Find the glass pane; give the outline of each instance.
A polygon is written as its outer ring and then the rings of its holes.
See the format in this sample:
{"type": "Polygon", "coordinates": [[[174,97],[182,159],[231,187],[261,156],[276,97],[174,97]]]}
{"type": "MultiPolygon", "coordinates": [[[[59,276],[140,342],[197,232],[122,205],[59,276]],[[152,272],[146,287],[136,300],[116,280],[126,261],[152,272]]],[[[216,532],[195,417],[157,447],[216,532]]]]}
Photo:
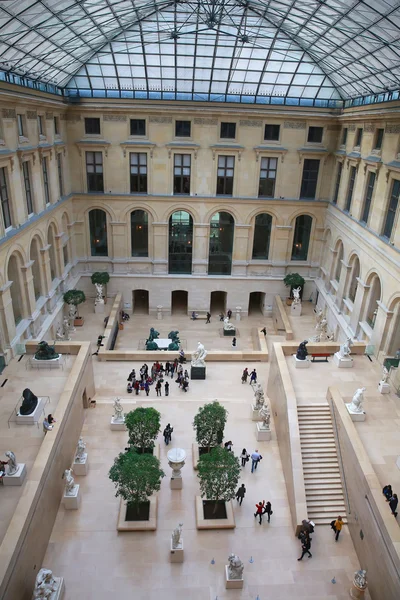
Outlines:
{"type": "Polygon", "coordinates": [[[263,260],[268,260],[269,254],[270,239],[271,231],[272,219],[271,215],[265,213],[256,216],[253,245],[252,259],[263,260]]]}
{"type": "Polygon", "coordinates": [[[234,219],[229,213],[223,212],[215,214],[212,218],[210,224],[209,258],[208,271],[208,275],[231,275],[232,257],[234,230],[234,219]]]}
{"type": "Polygon", "coordinates": [[[91,256],[108,256],[107,227],[107,219],[105,211],[98,209],[94,209],[89,212],[89,224],[90,234],[91,256]]]}
{"type": "Polygon", "coordinates": [[[131,213],[131,252],[132,256],[141,257],[148,257],[148,213],[142,210],[136,210],[131,213]]]}
{"type": "Polygon", "coordinates": [[[312,218],[307,215],[301,215],[296,219],[295,230],[293,240],[292,252],[291,261],[303,261],[307,260],[310,237],[312,222],[312,218]]]}
{"type": "Polygon", "coordinates": [[[177,211],[170,216],[169,223],[169,273],[192,274],[192,255],[193,233],[193,220],[190,214],[185,211],[177,211]]]}

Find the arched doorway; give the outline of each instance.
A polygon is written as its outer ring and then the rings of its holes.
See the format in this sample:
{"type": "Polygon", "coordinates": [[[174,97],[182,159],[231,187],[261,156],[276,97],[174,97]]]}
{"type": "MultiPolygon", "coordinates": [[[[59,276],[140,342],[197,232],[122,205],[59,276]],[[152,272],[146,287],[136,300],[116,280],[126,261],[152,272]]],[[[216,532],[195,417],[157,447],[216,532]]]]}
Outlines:
{"type": "Polygon", "coordinates": [[[169,223],[169,274],[192,274],[192,256],[193,234],[193,220],[190,214],[185,211],[176,211],[170,216],[169,223]]]}
{"type": "Polygon", "coordinates": [[[377,302],[381,300],[381,284],[379,276],[376,273],[370,280],[370,286],[367,303],[367,307],[365,315],[365,320],[369,326],[373,329],[375,324],[378,308],[377,302]]]}
{"type": "Polygon", "coordinates": [[[137,290],[133,290],[132,295],[132,313],[139,314],[149,314],[149,294],[148,290],[139,289],[137,290]]]}
{"type": "Polygon", "coordinates": [[[226,311],[227,293],[223,291],[212,291],[210,298],[210,314],[218,314],[222,312],[225,314],[226,311]]]}
{"type": "Polygon", "coordinates": [[[12,254],[9,260],[7,274],[8,281],[12,282],[10,289],[14,319],[15,325],[18,325],[24,316],[23,314],[24,308],[23,303],[21,279],[21,270],[22,262],[17,254],[12,254]]]}
{"type": "Polygon", "coordinates": [[[251,292],[249,296],[248,315],[255,315],[259,314],[263,315],[263,311],[265,300],[265,293],[256,291],[257,292],[251,292]]]}
{"type": "Polygon", "coordinates": [[[232,263],[232,257],[234,233],[234,218],[228,212],[218,212],[211,217],[210,226],[208,275],[231,275],[232,263]]]}
{"type": "Polygon", "coordinates": [[[171,314],[187,314],[188,304],[188,292],[184,290],[174,290],[171,294],[171,314]]]}

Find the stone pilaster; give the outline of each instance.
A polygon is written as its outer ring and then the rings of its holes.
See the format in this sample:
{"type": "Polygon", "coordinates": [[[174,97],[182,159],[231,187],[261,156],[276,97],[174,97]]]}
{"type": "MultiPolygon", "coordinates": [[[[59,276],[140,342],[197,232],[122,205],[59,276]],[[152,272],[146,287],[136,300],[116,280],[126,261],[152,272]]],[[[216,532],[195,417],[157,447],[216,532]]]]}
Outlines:
{"type": "Polygon", "coordinates": [[[0,288],[0,317],[1,331],[3,332],[5,348],[11,348],[11,342],[14,338],[16,334],[16,330],[10,289],[12,284],[10,281],[0,288]]]}
{"type": "Polygon", "coordinates": [[[246,276],[248,253],[249,235],[251,227],[250,225],[236,224],[235,230],[233,251],[232,268],[232,275],[239,276],[246,276]]]}
{"type": "Polygon", "coordinates": [[[48,295],[51,289],[51,283],[52,283],[50,267],[50,259],[49,254],[50,244],[40,249],[41,257],[41,270],[44,276],[43,281],[44,290],[43,291],[45,295],[48,295]]]}
{"type": "Polygon", "coordinates": [[[202,275],[206,275],[208,270],[209,235],[209,224],[204,223],[194,223],[193,228],[193,245],[192,268],[193,274],[202,275]]]}
{"type": "Polygon", "coordinates": [[[153,253],[154,259],[154,274],[168,274],[168,259],[164,257],[168,257],[168,222],[153,222],[154,244],[154,249],[153,253]]]}
{"type": "Polygon", "coordinates": [[[336,297],[335,302],[340,311],[341,307],[344,295],[344,292],[347,286],[349,274],[352,267],[346,263],[342,259],[342,265],[339,282],[338,289],[336,293],[336,297]]]}
{"type": "Polygon", "coordinates": [[[378,301],[377,304],[378,308],[371,339],[371,345],[376,347],[374,353],[377,356],[382,344],[382,341],[384,341],[384,333],[388,331],[394,313],[387,308],[382,302],[378,301]]]}
{"type": "Polygon", "coordinates": [[[26,304],[27,315],[31,318],[34,313],[36,309],[36,302],[33,281],[32,266],[34,262],[31,260],[21,267],[22,279],[24,293],[23,294],[26,304]]]}
{"type": "Polygon", "coordinates": [[[364,305],[366,296],[370,287],[363,282],[360,278],[357,278],[358,283],[357,290],[350,319],[350,326],[352,330],[357,334],[358,330],[361,312],[364,305]]]}

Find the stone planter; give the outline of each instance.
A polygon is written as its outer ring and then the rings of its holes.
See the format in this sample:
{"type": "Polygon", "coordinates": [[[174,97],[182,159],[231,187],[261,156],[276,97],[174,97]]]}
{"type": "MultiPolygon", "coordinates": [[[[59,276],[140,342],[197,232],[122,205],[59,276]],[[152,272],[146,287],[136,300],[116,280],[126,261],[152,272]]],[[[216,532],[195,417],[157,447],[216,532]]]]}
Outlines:
{"type": "Polygon", "coordinates": [[[154,531],[157,527],[157,496],[154,495],[149,498],[149,508],[148,519],[144,520],[126,520],[127,512],[127,503],[121,498],[117,526],[117,530],[122,532],[131,531],[154,531]]]}

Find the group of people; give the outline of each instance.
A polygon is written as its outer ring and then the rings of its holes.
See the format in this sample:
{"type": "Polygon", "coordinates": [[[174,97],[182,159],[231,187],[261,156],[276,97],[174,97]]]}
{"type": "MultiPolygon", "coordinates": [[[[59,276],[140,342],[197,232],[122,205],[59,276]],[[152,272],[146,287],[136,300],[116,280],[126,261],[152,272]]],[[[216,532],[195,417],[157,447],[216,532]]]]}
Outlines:
{"type": "MultiPolygon", "coordinates": [[[[256,504],[256,512],[254,513],[254,517],[259,519],[259,524],[262,525],[262,519],[265,514],[268,516],[268,523],[270,523],[271,516],[273,513],[271,503],[272,502],[263,500],[256,504]]],[[[261,454],[259,453],[257,449],[250,455],[244,447],[240,456],[241,462],[241,466],[244,468],[251,457],[252,465],[251,473],[253,473],[257,468],[258,464],[262,458],[261,454]]],[[[246,489],[245,484],[241,484],[236,493],[236,498],[241,506],[246,493],[246,489]]],[[[231,441],[225,443],[225,448],[229,451],[231,451],[233,445],[231,441]]]]}
{"type": "Polygon", "coordinates": [[[396,518],[398,513],[397,510],[398,502],[398,498],[397,494],[393,493],[391,485],[387,485],[383,488],[382,492],[390,506],[392,513],[396,518]]]}
{"type": "Polygon", "coordinates": [[[150,387],[155,384],[156,396],[162,396],[162,390],[163,386],[165,396],[169,396],[169,391],[170,385],[167,377],[173,378],[176,373],[177,377],[176,382],[183,391],[187,392],[189,385],[189,374],[187,370],[183,368],[184,358],[180,352],[180,356],[173,361],[167,361],[165,366],[158,361],[153,364],[149,373],[149,368],[146,363],[140,368],[139,377],[136,377],[136,370],[132,369],[127,379],[127,392],[132,394],[134,390],[137,396],[140,391],[145,391],[147,397],[149,395],[150,387]]]}
{"type": "Polygon", "coordinates": [[[249,385],[257,383],[257,374],[256,369],[252,369],[254,370],[249,374],[247,366],[243,371],[241,379],[242,383],[247,383],[247,380],[250,376],[249,385]]]}

